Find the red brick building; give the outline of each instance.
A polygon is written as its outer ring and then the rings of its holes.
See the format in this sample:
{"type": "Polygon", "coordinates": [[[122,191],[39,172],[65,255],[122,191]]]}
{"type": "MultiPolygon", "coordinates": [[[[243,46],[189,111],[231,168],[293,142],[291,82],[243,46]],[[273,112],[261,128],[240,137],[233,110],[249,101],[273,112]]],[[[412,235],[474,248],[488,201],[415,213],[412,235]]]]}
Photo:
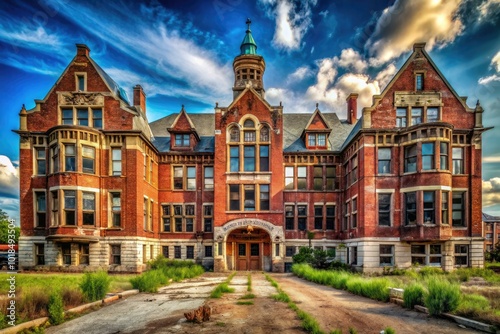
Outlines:
{"type": "Polygon", "coordinates": [[[115,271],[142,271],[149,260],[160,254],[170,258],[192,259],[216,270],[250,270],[283,271],[288,267],[297,248],[312,243],[313,247],[336,250],[336,258],[365,271],[378,271],[387,266],[407,267],[414,263],[437,266],[450,270],[457,266],[483,266],[483,242],[481,214],[481,161],[482,107],[468,108],[464,97],[459,97],[424,50],[424,44],[415,44],[413,53],[381,94],[373,97],[373,105],[358,112],[355,93],[347,98],[347,120],[340,120],[336,113],[321,112],[318,108],[298,114],[286,113],[283,105],[273,106],[266,101],[263,80],[266,65],[248,28],[240,50],[233,63],[234,73],[233,100],[229,106],[216,106],[212,114],[190,114],[184,109],[151,123],[147,119],[145,94],[138,84],[130,102],[121,88],[90,58],[88,46],[78,44],[76,55],[43,100],[36,100],[36,108],[20,112],[20,151],[21,215],[20,262],[23,267],[45,266],[80,270],[87,266],[115,271]]]}

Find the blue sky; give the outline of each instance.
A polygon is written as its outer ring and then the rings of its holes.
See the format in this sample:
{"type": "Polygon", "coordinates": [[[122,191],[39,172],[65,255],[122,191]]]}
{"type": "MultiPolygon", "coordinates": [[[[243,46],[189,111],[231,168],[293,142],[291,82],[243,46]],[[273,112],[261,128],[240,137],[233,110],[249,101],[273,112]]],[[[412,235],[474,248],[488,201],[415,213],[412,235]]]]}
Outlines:
{"type": "Polygon", "coordinates": [[[24,103],[27,109],[34,107],[34,99],[43,99],[76,52],[75,43],[86,43],[91,50],[91,56],[131,97],[133,85],[142,84],[147,94],[148,120],[152,121],[179,110],[184,103],[188,112],[213,112],[214,104],[228,105],[232,96],[232,61],[237,54],[246,29],[245,19],[252,18],[252,33],[258,45],[258,53],[264,56],[267,68],[264,77],[267,98],[272,104],[283,103],[285,112],[312,112],[317,102],[323,112],[336,112],[345,119],[345,97],[351,92],[359,92],[359,109],[370,104],[372,95],[380,93],[409,55],[415,42],[427,42],[426,50],[460,96],[468,96],[468,105],[473,107],[478,99],[485,110],[483,125],[496,127],[483,135],[483,212],[500,216],[500,148],[497,144],[500,140],[500,0],[470,0],[356,1],[287,0],[139,1],[96,1],[44,0],[22,1],[6,0],[0,8],[0,88],[3,106],[0,118],[0,207],[17,220],[19,216],[18,182],[19,138],[10,130],[19,128],[18,113],[24,103]]]}

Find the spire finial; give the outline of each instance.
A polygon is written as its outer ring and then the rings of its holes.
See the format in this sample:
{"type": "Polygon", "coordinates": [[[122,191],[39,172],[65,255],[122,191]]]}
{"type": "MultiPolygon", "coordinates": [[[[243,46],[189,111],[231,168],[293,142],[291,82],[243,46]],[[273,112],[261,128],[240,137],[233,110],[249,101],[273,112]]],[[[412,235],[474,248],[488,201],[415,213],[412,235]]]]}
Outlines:
{"type": "Polygon", "coordinates": [[[248,17],[246,21],[247,27],[247,28],[245,36],[240,47],[241,55],[249,54],[254,55],[256,55],[257,46],[252,36],[250,28],[251,21],[248,17]]]}
{"type": "Polygon", "coordinates": [[[316,109],[318,109],[319,103],[316,103],[316,109]]]}
{"type": "Polygon", "coordinates": [[[247,31],[251,31],[250,30],[251,21],[250,18],[247,18],[246,22],[247,26],[247,31]]]}

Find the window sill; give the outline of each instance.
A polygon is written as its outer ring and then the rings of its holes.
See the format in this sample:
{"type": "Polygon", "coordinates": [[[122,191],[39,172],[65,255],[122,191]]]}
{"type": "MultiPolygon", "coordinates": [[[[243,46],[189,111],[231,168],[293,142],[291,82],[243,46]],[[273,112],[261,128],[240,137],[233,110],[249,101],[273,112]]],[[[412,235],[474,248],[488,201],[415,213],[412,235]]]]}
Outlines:
{"type": "Polygon", "coordinates": [[[104,229],[107,229],[105,230],[112,231],[121,231],[125,229],[121,227],[108,227],[104,229]]]}
{"type": "Polygon", "coordinates": [[[455,230],[466,230],[469,228],[466,226],[453,226],[451,227],[455,230]]]}

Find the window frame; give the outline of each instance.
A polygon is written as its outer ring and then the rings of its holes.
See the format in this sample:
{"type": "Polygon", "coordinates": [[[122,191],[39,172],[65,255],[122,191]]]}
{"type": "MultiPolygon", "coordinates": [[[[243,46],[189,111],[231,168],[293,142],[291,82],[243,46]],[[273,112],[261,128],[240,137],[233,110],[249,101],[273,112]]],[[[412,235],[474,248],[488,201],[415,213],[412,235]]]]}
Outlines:
{"type": "Polygon", "coordinates": [[[441,141],[439,144],[439,148],[440,152],[439,151],[440,157],[440,165],[439,169],[442,170],[449,170],[449,144],[450,143],[441,141]],[[445,148],[445,149],[442,148],[446,147],[445,148]]]}
{"type": "Polygon", "coordinates": [[[422,166],[422,170],[434,170],[436,166],[435,165],[435,142],[423,142],[421,145],[421,152],[422,166]],[[424,152],[424,148],[425,146],[425,150],[424,152]]]}
{"type": "Polygon", "coordinates": [[[378,174],[382,175],[385,174],[391,174],[392,170],[391,166],[392,154],[392,148],[390,147],[378,147],[377,150],[377,165],[378,171],[377,169],[378,174]]]}
{"type": "Polygon", "coordinates": [[[214,190],[214,166],[204,166],[204,189],[207,190],[214,190]]]}
{"type": "Polygon", "coordinates": [[[34,147],[35,159],[35,175],[46,175],[47,173],[47,151],[45,147],[34,147]],[[41,155],[40,153],[44,153],[42,154],[43,156],[41,158],[40,154],[41,155]]]}
{"type": "Polygon", "coordinates": [[[95,147],[87,145],[82,145],[81,149],[82,163],[82,173],[93,174],[95,174],[96,170],[96,151],[95,147]],[[90,162],[92,166],[92,168],[86,167],[86,162],[88,163],[90,162]]]}
{"type": "Polygon", "coordinates": [[[91,192],[83,191],[82,194],[82,225],[89,226],[95,226],[96,224],[96,194],[95,192],[91,192]],[[86,208],[86,202],[86,201],[90,201],[87,204],[91,204],[91,208],[86,208]],[[88,219],[90,219],[91,217],[92,223],[88,225],[88,219]],[[92,198],[88,197],[91,196],[92,198]]]}
{"type": "Polygon", "coordinates": [[[213,232],[213,211],[214,205],[212,204],[203,204],[203,230],[205,233],[209,233],[213,232]]]}
{"type": "Polygon", "coordinates": [[[410,145],[404,146],[404,173],[413,173],[417,171],[417,161],[418,151],[417,144],[414,144],[410,145]]]}
{"type": "Polygon", "coordinates": [[[175,191],[196,191],[197,182],[196,178],[197,174],[196,165],[172,165],[172,189],[175,191]],[[181,170],[180,176],[176,174],[176,170],[181,170]]]}
{"type": "Polygon", "coordinates": [[[452,174],[455,175],[461,175],[465,173],[465,170],[464,165],[465,167],[464,158],[464,147],[460,147],[454,146],[452,148],[452,174]],[[460,156],[456,156],[456,154],[460,153],[460,156]]]}
{"type": "Polygon", "coordinates": [[[122,148],[120,147],[112,147],[111,150],[111,175],[114,176],[121,176],[122,174],[122,148]]]}
{"type": "Polygon", "coordinates": [[[110,265],[121,265],[121,244],[110,244],[110,265]]]}
{"type": "Polygon", "coordinates": [[[189,148],[190,146],[190,134],[188,133],[178,133],[174,134],[174,147],[181,148],[189,148]]]}
{"type": "Polygon", "coordinates": [[[395,245],[391,244],[380,244],[379,247],[379,266],[383,267],[390,266],[394,266],[394,263],[395,245]],[[386,261],[389,259],[389,262],[386,261]],[[389,252],[386,251],[389,250],[389,252]]]}
{"type": "Polygon", "coordinates": [[[120,228],[121,226],[121,205],[122,207],[121,198],[121,192],[117,191],[111,191],[109,192],[110,204],[110,216],[111,214],[110,223],[110,227],[116,228],[120,228]],[[117,197],[118,199],[118,205],[116,205],[115,201],[114,201],[117,197]]]}
{"type": "Polygon", "coordinates": [[[464,191],[452,191],[452,227],[455,228],[462,228],[467,227],[466,214],[466,192],[464,191]],[[455,218],[455,213],[460,213],[460,217],[459,219],[455,218]],[[460,203],[457,203],[456,203],[455,199],[460,199],[460,203]],[[456,223],[454,222],[460,219],[460,223],[456,223]],[[459,204],[460,208],[455,206],[459,204]]]}
{"type": "Polygon", "coordinates": [[[63,191],[64,197],[63,195],[64,224],[66,226],[77,226],[77,201],[78,195],[76,190],[64,189],[63,191]],[[68,207],[68,203],[71,198],[73,198],[74,203],[74,207],[68,207]],[[73,220],[73,224],[68,224],[68,218],[69,218],[72,213],[73,220]],[[74,196],[71,196],[71,192],[72,194],[74,196]]]}
{"type": "Polygon", "coordinates": [[[378,217],[378,226],[381,226],[388,227],[392,226],[392,193],[377,193],[377,197],[378,217]],[[388,203],[383,202],[380,198],[384,196],[388,196],[388,203]],[[384,207],[388,205],[388,208],[382,208],[382,204],[384,207]],[[387,223],[381,223],[386,221],[387,219],[387,223]]]}
{"type": "Polygon", "coordinates": [[[35,218],[34,227],[37,228],[46,228],[47,224],[46,222],[47,216],[47,196],[46,191],[35,191],[34,194],[34,200],[35,218]],[[40,200],[44,200],[41,204],[40,200]]]}

